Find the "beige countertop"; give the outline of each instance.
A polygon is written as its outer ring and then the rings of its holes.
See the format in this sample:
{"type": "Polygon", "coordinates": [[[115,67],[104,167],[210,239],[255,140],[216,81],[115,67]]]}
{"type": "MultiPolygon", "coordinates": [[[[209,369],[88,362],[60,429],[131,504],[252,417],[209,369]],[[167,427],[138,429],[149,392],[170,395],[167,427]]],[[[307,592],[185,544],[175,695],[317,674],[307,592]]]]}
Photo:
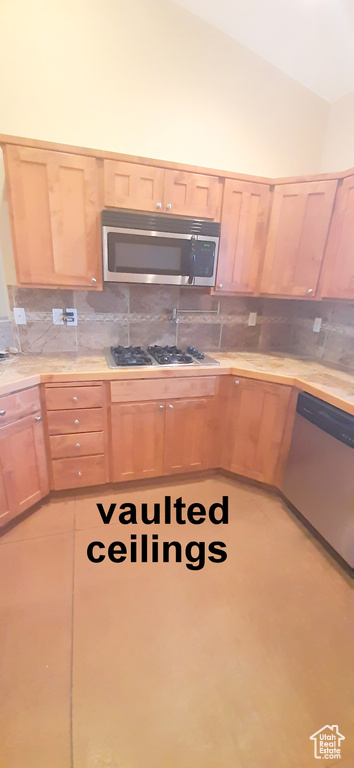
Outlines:
{"type": "Polygon", "coordinates": [[[181,366],[177,368],[137,368],[110,370],[102,353],[91,353],[78,355],[71,353],[60,353],[47,356],[31,356],[21,355],[0,361],[0,395],[28,387],[43,382],[56,382],[109,380],[143,378],[178,377],[228,374],[293,386],[316,396],[354,415],[354,376],[348,373],[324,366],[319,363],[300,359],[295,357],[247,352],[209,352],[210,355],[219,361],[220,365],[216,367],[203,366],[197,367],[181,366]]]}

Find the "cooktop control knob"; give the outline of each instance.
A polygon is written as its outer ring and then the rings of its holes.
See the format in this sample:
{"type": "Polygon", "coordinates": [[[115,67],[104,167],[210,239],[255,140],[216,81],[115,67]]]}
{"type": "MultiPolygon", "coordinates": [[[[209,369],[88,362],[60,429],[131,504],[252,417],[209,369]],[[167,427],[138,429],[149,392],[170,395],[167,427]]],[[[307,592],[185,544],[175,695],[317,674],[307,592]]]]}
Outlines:
{"type": "Polygon", "coordinates": [[[196,349],[197,348],[192,347],[188,347],[187,350],[187,352],[195,358],[199,360],[200,360],[204,359],[205,355],[201,352],[196,349]]]}

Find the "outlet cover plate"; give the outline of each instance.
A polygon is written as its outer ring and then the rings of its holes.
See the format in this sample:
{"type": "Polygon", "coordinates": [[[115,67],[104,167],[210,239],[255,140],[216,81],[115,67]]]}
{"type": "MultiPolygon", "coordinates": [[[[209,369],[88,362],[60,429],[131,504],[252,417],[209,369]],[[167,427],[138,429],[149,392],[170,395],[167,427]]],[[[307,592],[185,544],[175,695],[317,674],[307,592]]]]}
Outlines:
{"type": "Polygon", "coordinates": [[[257,320],[257,312],[251,312],[249,313],[248,322],[248,326],[256,326],[257,320]]]}
{"type": "Polygon", "coordinates": [[[19,325],[23,325],[27,324],[25,309],[26,308],[13,308],[14,319],[16,324],[19,325]]]}
{"type": "Polygon", "coordinates": [[[64,325],[63,312],[63,310],[58,308],[54,308],[52,309],[53,323],[55,325],[64,325]]]}
{"type": "Polygon", "coordinates": [[[321,328],[322,318],[318,317],[316,317],[313,324],[313,330],[315,333],[319,333],[321,328]]]}
{"type": "Polygon", "coordinates": [[[77,326],[77,309],[73,308],[66,308],[66,313],[72,313],[73,315],[72,319],[70,319],[67,317],[66,321],[66,325],[69,326],[77,326]]]}

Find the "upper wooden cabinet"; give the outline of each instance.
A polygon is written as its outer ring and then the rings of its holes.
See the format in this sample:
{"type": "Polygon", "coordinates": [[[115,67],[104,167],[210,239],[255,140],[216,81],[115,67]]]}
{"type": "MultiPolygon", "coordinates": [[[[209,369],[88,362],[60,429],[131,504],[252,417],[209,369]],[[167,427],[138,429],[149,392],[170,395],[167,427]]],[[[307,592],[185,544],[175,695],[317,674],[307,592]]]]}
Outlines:
{"type": "Polygon", "coordinates": [[[64,285],[96,288],[102,285],[101,251],[99,243],[99,215],[96,159],[77,155],[18,146],[6,145],[4,153],[15,258],[18,281],[22,285],[34,284],[46,286],[59,286],[64,285]]]}
{"type": "Polygon", "coordinates": [[[104,205],[108,207],[126,208],[132,210],[151,211],[219,220],[220,216],[222,185],[218,177],[208,176],[196,173],[189,173],[112,160],[104,160],[104,205]]]}
{"type": "Polygon", "coordinates": [[[189,216],[219,220],[220,218],[220,210],[222,185],[218,177],[172,170],[165,170],[165,176],[164,199],[165,210],[169,213],[189,216]]]}
{"type": "Polygon", "coordinates": [[[316,293],[337,184],[336,180],[283,184],[275,187],[260,289],[260,293],[285,296],[314,297],[316,293]]]}
{"type": "Polygon", "coordinates": [[[337,298],[354,299],[354,175],[344,179],[337,192],[334,211],[330,227],[325,254],[321,290],[321,296],[337,298]]]}
{"type": "Polygon", "coordinates": [[[225,184],[221,220],[221,230],[215,291],[219,293],[254,293],[257,288],[258,277],[266,243],[266,229],[271,196],[270,187],[263,184],[226,179],[225,184]]]}
{"type": "Polygon", "coordinates": [[[104,205],[109,207],[124,208],[135,210],[151,211],[155,212],[162,209],[164,188],[164,170],[159,168],[111,160],[104,160],[104,205]]]}

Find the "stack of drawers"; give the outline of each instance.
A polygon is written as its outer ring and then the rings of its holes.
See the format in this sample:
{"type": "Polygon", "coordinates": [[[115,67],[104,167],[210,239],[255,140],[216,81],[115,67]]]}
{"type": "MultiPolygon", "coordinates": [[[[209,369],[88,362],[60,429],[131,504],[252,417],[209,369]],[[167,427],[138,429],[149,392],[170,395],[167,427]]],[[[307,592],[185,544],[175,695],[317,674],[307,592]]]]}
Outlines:
{"type": "Polygon", "coordinates": [[[108,457],[105,453],[106,435],[106,415],[104,389],[102,382],[88,385],[63,385],[59,386],[47,384],[45,388],[46,396],[47,418],[51,459],[53,489],[57,490],[99,484],[108,482],[108,457]]]}

